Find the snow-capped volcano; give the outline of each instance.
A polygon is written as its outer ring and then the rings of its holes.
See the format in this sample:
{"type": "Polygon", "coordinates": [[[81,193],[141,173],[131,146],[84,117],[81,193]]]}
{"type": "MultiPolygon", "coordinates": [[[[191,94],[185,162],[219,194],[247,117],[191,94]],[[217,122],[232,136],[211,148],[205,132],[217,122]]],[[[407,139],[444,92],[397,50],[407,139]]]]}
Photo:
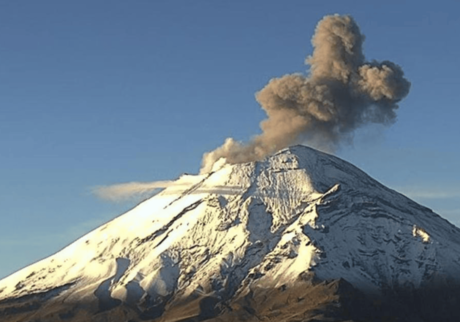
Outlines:
{"type": "MultiPolygon", "coordinates": [[[[377,296],[398,290],[416,290],[439,285],[460,285],[460,230],[428,209],[385,187],[352,165],[336,157],[302,146],[296,146],[283,150],[263,161],[234,165],[222,164],[209,174],[196,176],[184,175],[175,184],[121,216],[101,226],[52,256],[27,267],[0,281],[0,321],[136,321],[141,320],[164,321],[200,321],[213,318],[217,321],[242,321],[258,314],[256,294],[261,291],[278,299],[282,291],[297,290],[301,284],[307,294],[321,285],[322,295],[332,281],[343,280],[357,288],[356,293],[377,296]],[[246,318],[237,317],[242,306],[246,318]]],[[[309,296],[296,294],[299,303],[309,296]]],[[[272,321],[292,321],[279,318],[272,321]]]]}

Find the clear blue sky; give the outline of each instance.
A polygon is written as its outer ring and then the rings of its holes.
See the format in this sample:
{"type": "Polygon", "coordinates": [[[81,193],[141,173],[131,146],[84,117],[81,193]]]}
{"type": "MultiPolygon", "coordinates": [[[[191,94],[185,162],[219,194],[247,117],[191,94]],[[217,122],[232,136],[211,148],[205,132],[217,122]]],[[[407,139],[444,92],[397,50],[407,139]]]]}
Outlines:
{"type": "Polygon", "coordinates": [[[89,192],[93,186],[133,181],[148,181],[172,179],[184,172],[197,173],[202,153],[218,146],[229,136],[245,141],[259,132],[259,123],[265,116],[253,96],[272,78],[289,73],[306,71],[304,59],[312,50],[310,41],[317,23],[325,14],[352,14],[366,37],[364,48],[367,59],[390,60],[401,65],[412,85],[410,94],[400,105],[397,122],[390,128],[368,128],[357,132],[354,146],[347,146],[338,152],[339,156],[353,163],[383,183],[410,196],[460,227],[460,125],[460,60],[459,1],[186,1],[1,1],[0,7],[0,278],[43,257],[50,255],[91,229],[132,207],[130,203],[112,204],[98,200],[89,192]]]}

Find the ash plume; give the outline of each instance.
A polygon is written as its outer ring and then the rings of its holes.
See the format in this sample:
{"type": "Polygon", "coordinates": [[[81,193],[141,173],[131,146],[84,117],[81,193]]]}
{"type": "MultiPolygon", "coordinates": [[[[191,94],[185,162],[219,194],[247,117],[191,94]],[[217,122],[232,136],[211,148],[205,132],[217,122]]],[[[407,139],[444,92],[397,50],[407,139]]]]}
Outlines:
{"type": "Polygon", "coordinates": [[[398,102],[409,93],[410,83],[399,66],[389,61],[378,62],[365,60],[362,48],[364,37],[352,16],[325,16],[318,24],[312,42],[314,49],[312,56],[307,57],[306,64],[310,65],[310,70],[307,76],[300,74],[291,74],[272,79],[261,91],[256,94],[256,99],[267,114],[267,119],[263,120],[260,125],[262,132],[247,143],[240,143],[231,138],[227,139],[223,145],[203,156],[201,172],[205,173],[211,171],[214,162],[224,157],[228,163],[239,163],[260,160],[266,156],[290,145],[305,142],[319,149],[332,152],[344,141],[351,142],[354,130],[368,123],[390,124],[395,121],[398,102]]]}

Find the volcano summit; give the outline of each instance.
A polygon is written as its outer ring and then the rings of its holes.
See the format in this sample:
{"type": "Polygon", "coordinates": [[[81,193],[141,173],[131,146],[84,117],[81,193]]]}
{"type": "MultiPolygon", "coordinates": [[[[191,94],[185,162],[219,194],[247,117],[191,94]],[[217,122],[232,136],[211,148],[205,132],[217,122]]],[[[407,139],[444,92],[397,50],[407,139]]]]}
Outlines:
{"type": "Polygon", "coordinates": [[[458,321],[460,298],[460,230],[430,210],[379,183],[352,165],[336,157],[302,146],[293,146],[261,161],[239,164],[217,164],[210,173],[197,176],[183,175],[175,184],[121,216],[99,227],[57,253],[19,271],[0,281],[0,320],[5,322],[38,321],[261,321],[458,321]]]}

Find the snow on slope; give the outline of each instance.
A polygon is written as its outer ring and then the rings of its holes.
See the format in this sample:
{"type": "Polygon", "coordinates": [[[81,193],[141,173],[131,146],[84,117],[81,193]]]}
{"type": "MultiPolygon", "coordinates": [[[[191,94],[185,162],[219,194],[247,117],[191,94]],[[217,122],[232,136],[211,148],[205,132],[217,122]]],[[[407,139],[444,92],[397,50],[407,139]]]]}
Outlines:
{"type": "Polygon", "coordinates": [[[131,304],[148,301],[159,307],[204,295],[224,299],[248,292],[248,286],[275,287],[295,282],[299,274],[309,274],[321,279],[343,278],[365,291],[407,285],[417,287],[436,280],[460,279],[460,234],[458,229],[428,209],[383,186],[347,162],[303,146],[296,146],[281,151],[261,162],[233,165],[222,164],[207,175],[181,177],[175,186],[168,188],[121,216],[89,233],[54,255],[23,269],[0,281],[0,300],[37,293],[69,303],[74,301],[95,300],[108,307],[122,301],[131,304]]]}

